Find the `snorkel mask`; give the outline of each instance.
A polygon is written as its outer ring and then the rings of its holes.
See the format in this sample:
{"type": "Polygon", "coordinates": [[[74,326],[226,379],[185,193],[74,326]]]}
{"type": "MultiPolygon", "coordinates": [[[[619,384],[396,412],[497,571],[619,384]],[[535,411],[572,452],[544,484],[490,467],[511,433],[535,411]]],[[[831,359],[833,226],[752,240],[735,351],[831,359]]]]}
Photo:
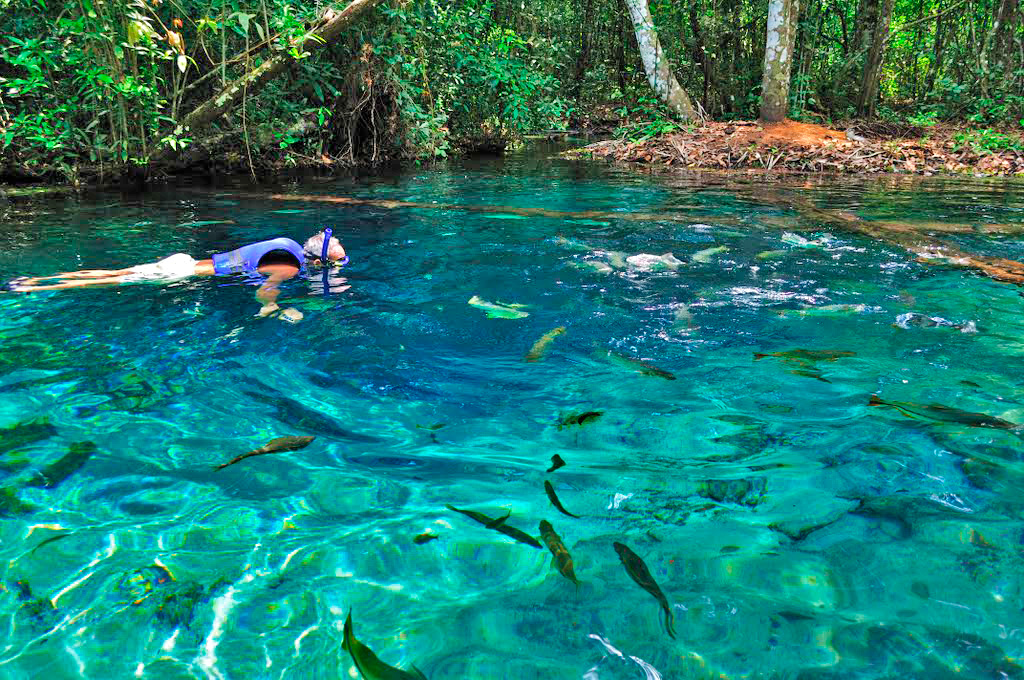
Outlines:
{"type": "MultiPolygon", "coordinates": [[[[333,228],[327,227],[324,231],[324,238],[320,261],[322,266],[326,267],[331,265],[327,257],[331,238],[332,238],[333,228]]],[[[338,266],[344,266],[349,262],[349,258],[346,254],[343,258],[336,262],[338,266]]]]}

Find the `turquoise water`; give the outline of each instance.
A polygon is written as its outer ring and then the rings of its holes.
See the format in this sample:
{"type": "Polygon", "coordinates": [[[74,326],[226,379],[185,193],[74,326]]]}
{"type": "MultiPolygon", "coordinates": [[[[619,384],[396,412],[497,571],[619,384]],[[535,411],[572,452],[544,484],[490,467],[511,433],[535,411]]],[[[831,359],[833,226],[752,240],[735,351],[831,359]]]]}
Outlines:
{"type": "MultiPolygon", "coordinates": [[[[428,678],[1024,678],[1022,446],[1018,432],[907,418],[895,410],[868,406],[868,398],[947,405],[1024,424],[1021,290],[960,269],[920,264],[902,249],[808,222],[756,195],[764,181],[637,176],[601,166],[515,156],[376,178],[299,181],[285,186],[176,186],[134,196],[107,195],[10,210],[0,231],[0,277],[134,264],[181,251],[200,257],[275,235],[303,240],[316,224],[332,223],[353,260],[324,287],[318,276],[288,282],[282,297],[306,315],[300,324],[257,318],[253,286],[232,278],[0,297],[0,494],[0,678],[347,678],[356,673],[341,646],[343,620],[351,609],[356,635],[389,665],[420,668],[428,678]],[[613,213],[576,219],[418,207],[353,206],[260,198],[275,193],[613,213]],[[547,519],[573,556],[578,588],[553,568],[550,555],[447,509],[446,504],[499,518],[535,537],[547,519]],[[658,601],[632,581],[612,546],[625,543],[643,560],[674,613],[676,640],[668,636],[658,601]],[[316,435],[304,450],[252,458],[215,473],[213,467],[282,435],[316,435]],[[852,352],[829,361],[755,355],[796,349],[852,352]],[[524,313],[498,319],[467,303],[473,296],[524,313]],[[564,326],[533,362],[524,359],[542,335],[564,326]],[[684,263],[670,267],[632,256],[668,252],[684,263]],[[939,318],[930,325],[898,324],[906,313],[939,318]],[[561,515],[544,494],[547,479],[569,513],[561,515]],[[428,530],[440,538],[418,545],[412,539],[428,530]],[[787,231],[819,243],[800,248],[787,231]],[[548,474],[555,453],[567,464],[548,474]]],[[[782,186],[826,207],[857,211],[867,219],[1013,224],[1024,218],[1024,195],[1011,183],[931,182],[901,186],[867,182],[782,186]]],[[[947,237],[978,252],[1024,258],[1021,237],[977,231],[947,237]]]]}

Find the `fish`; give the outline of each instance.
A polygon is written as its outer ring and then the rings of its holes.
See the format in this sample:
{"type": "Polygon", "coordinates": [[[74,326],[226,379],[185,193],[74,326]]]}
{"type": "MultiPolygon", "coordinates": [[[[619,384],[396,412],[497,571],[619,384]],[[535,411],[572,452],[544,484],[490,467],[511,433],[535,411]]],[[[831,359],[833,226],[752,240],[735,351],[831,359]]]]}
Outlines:
{"type": "Polygon", "coordinates": [[[236,224],[235,220],[227,219],[222,220],[200,220],[187,222],[177,225],[179,227],[189,227],[204,226],[222,224],[236,224]]]}
{"type": "MultiPolygon", "coordinates": [[[[378,443],[383,441],[377,437],[350,431],[342,427],[333,419],[319,411],[304,404],[295,399],[277,394],[266,394],[256,390],[244,389],[243,393],[256,400],[275,407],[275,418],[284,424],[321,435],[362,443],[378,443]]],[[[273,392],[271,388],[266,388],[269,392],[273,392]]]]}
{"type": "Polygon", "coordinates": [[[426,426],[417,424],[416,427],[418,429],[424,429],[432,431],[436,431],[446,426],[446,423],[442,422],[438,422],[431,425],[426,426]]]}
{"type": "Polygon", "coordinates": [[[754,259],[762,260],[776,259],[788,255],[790,251],[784,250],[768,250],[756,254],[754,259]]]}
{"type": "Polygon", "coordinates": [[[545,471],[550,473],[566,465],[565,461],[557,454],[552,455],[552,466],[545,471]]]}
{"type": "Polygon", "coordinates": [[[781,238],[782,242],[796,247],[805,248],[822,248],[825,244],[821,239],[813,241],[807,239],[797,234],[790,232],[784,232],[781,238]]]}
{"type": "MultiPolygon", "coordinates": [[[[654,272],[666,270],[675,271],[686,263],[677,258],[670,252],[661,255],[657,255],[642,253],[626,257],[625,260],[628,265],[633,267],[638,270],[654,272]]],[[[614,261],[611,265],[615,266],[614,261]]]]}
{"type": "Polygon", "coordinates": [[[660,377],[669,380],[676,380],[676,376],[669,372],[644,361],[612,350],[607,350],[607,356],[613,363],[648,376],[660,377]]]}
{"type": "Polygon", "coordinates": [[[855,304],[843,303],[845,304],[837,304],[816,306],[806,305],[800,309],[794,310],[781,310],[778,312],[779,316],[786,317],[792,315],[803,317],[828,316],[837,316],[859,314],[866,312],[868,308],[866,304],[861,303],[855,304]]]}
{"type": "Polygon", "coordinates": [[[974,333],[978,332],[977,326],[974,321],[970,321],[963,323],[956,323],[936,316],[932,317],[923,314],[912,312],[908,312],[897,316],[895,321],[892,325],[899,328],[908,329],[912,327],[949,327],[958,330],[963,333],[974,333]]]}
{"type": "Polygon", "coordinates": [[[315,440],[316,436],[284,436],[273,439],[263,446],[239,455],[232,459],[228,462],[217,466],[213,469],[219,470],[239,462],[244,459],[255,456],[283,452],[293,451],[303,449],[315,440]]]}
{"type": "Polygon", "coordinates": [[[831,383],[831,381],[825,378],[820,370],[813,368],[805,368],[803,369],[794,369],[787,372],[792,374],[812,378],[827,383],[831,383]]]}
{"type": "Polygon", "coordinates": [[[581,261],[573,261],[570,264],[578,269],[594,271],[599,273],[606,274],[612,273],[614,270],[612,266],[604,262],[589,260],[585,260],[581,261]]]}
{"type": "Polygon", "coordinates": [[[488,318],[518,319],[527,317],[530,314],[520,309],[526,305],[518,304],[491,303],[475,295],[469,299],[468,304],[477,308],[485,310],[488,318]]]}
{"type": "Polygon", "coordinates": [[[441,537],[428,531],[414,537],[413,542],[418,545],[421,545],[433,540],[440,538],[441,537]]]}
{"type": "Polygon", "coordinates": [[[712,256],[729,251],[728,247],[724,246],[717,246],[698,251],[690,256],[690,261],[698,263],[710,263],[712,256]]]}
{"type": "Polygon", "coordinates": [[[492,529],[496,529],[501,526],[505,524],[506,520],[510,519],[511,513],[510,509],[505,516],[499,517],[486,524],[484,528],[492,529]]]}
{"type": "Polygon", "coordinates": [[[97,450],[96,445],[90,441],[71,443],[67,453],[55,462],[36,472],[33,478],[26,483],[25,487],[31,487],[51,489],[55,488],[72,474],[81,469],[97,450]]]}
{"type": "Polygon", "coordinates": [[[273,214],[299,214],[306,213],[310,211],[310,209],[280,209],[282,210],[269,211],[273,214]]]}
{"type": "Polygon", "coordinates": [[[548,497],[554,507],[564,514],[574,518],[579,518],[579,516],[569,512],[563,507],[555,492],[554,488],[549,481],[545,480],[544,487],[548,497]]]}
{"type": "MultiPolygon", "coordinates": [[[[494,527],[494,530],[504,534],[518,541],[539,549],[542,548],[541,544],[535,539],[524,532],[506,524],[502,524],[494,527]]],[[[449,504],[445,506],[451,510],[465,515],[486,526],[495,520],[481,513],[474,511],[459,509],[449,504]]]]}
{"type": "Polygon", "coordinates": [[[972,427],[983,427],[1008,430],[1017,428],[1019,425],[1000,418],[981,413],[968,412],[957,408],[934,403],[925,405],[919,404],[913,402],[887,401],[880,398],[876,395],[871,395],[868,406],[887,406],[895,409],[909,417],[917,416],[940,422],[963,424],[972,427]]]}
{"type": "Polygon", "coordinates": [[[574,425],[584,425],[602,416],[604,412],[594,411],[587,411],[577,414],[571,414],[561,419],[558,424],[558,429],[560,430],[564,427],[568,427],[574,425]]]}
{"type": "Polygon", "coordinates": [[[545,520],[542,520],[539,525],[539,529],[542,539],[550,551],[553,555],[552,563],[556,566],[560,574],[571,581],[578,587],[580,584],[574,572],[574,566],[571,556],[560,537],[555,532],[551,524],[545,520]]]}
{"type": "Polygon", "coordinates": [[[615,542],[613,546],[628,574],[638,585],[653,596],[660,604],[665,614],[667,633],[675,640],[673,625],[674,618],[666,597],[651,575],[644,561],[629,548],[623,544],[615,542]]]}
{"type": "Polygon", "coordinates": [[[817,361],[824,361],[833,362],[840,358],[855,356],[856,352],[848,351],[820,350],[795,349],[780,352],[762,353],[754,353],[754,361],[769,357],[773,357],[785,360],[803,363],[817,361]]]}
{"type": "Polygon", "coordinates": [[[525,360],[529,362],[534,362],[542,359],[548,347],[553,341],[557,337],[565,333],[567,329],[563,326],[559,326],[546,333],[533,344],[531,348],[525,356],[525,360]]]}
{"type": "Polygon", "coordinates": [[[44,546],[71,536],[74,532],[59,533],[43,540],[30,551],[30,554],[35,554],[35,552],[44,546]]]}
{"type": "Polygon", "coordinates": [[[356,639],[353,632],[351,610],[350,609],[343,628],[343,640],[342,649],[349,652],[355,666],[364,680],[427,680],[425,675],[414,666],[410,666],[411,672],[402,670],[388,665],[383,662],[365,645],[356,639]]]}
{"type": "Polygon", "coordinates": [[[40,417],[30,420],[22,421],[10,426],[0,429],[0,454],[52,437],[57,433],[56,429],[49,421],[49,417],[40,417]]]}

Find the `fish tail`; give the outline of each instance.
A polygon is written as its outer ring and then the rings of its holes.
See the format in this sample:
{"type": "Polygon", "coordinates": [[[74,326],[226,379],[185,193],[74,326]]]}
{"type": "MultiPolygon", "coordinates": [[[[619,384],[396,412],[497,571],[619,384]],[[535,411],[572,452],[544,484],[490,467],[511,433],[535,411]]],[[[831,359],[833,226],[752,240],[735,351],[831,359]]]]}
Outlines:
{"type": "Polygon", "coordinates": [[[872,406],[880,406],[887,404],[877,396],[877,395],[872,394],[867,405],[872,406]]]}
{"type": "Polygon", "coordinates": [[[753,356],[755,361],[765,358],[765,357],[769,356],[768,354],[764,353],[754,353],[753,356]]]}
{"type": "Polygon", "coordinates": [[[665,611],[666,615],[666,630],[672,639],[677,639],[674,631],[674,617],[670,609],[667,607],[665,611]]]}

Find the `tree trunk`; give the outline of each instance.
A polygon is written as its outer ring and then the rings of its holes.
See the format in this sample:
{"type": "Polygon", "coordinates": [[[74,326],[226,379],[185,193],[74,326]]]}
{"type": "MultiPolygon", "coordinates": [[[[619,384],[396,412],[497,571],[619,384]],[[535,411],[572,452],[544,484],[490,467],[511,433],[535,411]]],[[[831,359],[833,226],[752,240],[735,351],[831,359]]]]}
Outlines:
{"type": "Polygon", "coordinates": [[[698,4],[696,0],[692,0],[689,10],[689,18],[691,31],[693,35],[693,43],[692,54],[695,62],[702,67],[703,77],[703,95],[701,99],[701,103],[705,110],[710,112],[714,109],[710,100],[712,91],[718,91],[715,81],[714,68],[704,33],[700,25],[698,4]]]}
{"type": "Polygon", "coordinates": [[[591,37],[590,33],[592,21],[593,0],[582,0],[582,14],[580,24],[580,41],[574,77],[573,96],[579,104],[582,93],[582,85],[590,59],[591,43],[591,37]]]}
{"type": "Polygon", "coordinates": [[[615,50],[615,57],[619,88],[620,92],[625,93],[627,84],[627,75],[625,53],[625,46],[626,38],[624,30],[624,23],[623,18],[625,13],[624,0],[618,0],[619,7],[616,13],[615,37],[616,41],[615,50]]]}
{"type": "MultiPolygon", "coordinates": [[[[193,136],[238,104],[244,97],[253,95],[293,64],[296,60],[288,53],[281,50],[268,58],[259,65],[228,85],[222,90],[181,119],[176,129],[176,134],[193,136]]],[[[357,18],[377,4],[381,0],[352,0],[348,6],[339,13],[326,15],[322,23],[304,36],[295,45],[300,51],[312,51],[330,43],[339,36],[342,31],[357,18]]],[[[158,162],[165,160],[177,151],[165,146],[151,157],[151,161],[158,162]]]]}
{"type": "Polygon", "coordinates": [[[871,0],[869,4],[872,12],[864,17],[866,24],[866,33],[862,39],[870,44],[864,64],[861,81],[861,88],[858,96],[857,109],[859,115],[870,117],[874,115],[877,101],[880,73],[894,5],[894,0],[882,0],[881,7],[878,0],[871,0]]]}
{"type": "MultiPolygon", "coordinates": [[[[996,0],[993,23],[986,41],[985,76],[989,75],[988,68],[990,64],[998,71],[1004,71],[1012,48],[1012,39],[1015,31],[1018,8],[1018,0],[996,0]]],[[[997,72],[996,77],[1000,77],[997,72]]]]}
{"type": "Polygon", "coordinates": [[[670,63],[660,44],[646,0],[626,0],[626,4],[630,12],[640,53],[649,82],[657,95],[683,120],[691,120],[700,118],[690,98],[680,85],[672,72],[670,63]]]}
{"type": "Polygon", "coordinates": [[[942,67],[944,48],[944,33],[943,15],[941,12],[936,15],[936,27],[934,39],[934,48],[933,57],[931,61],[922,94],[922,97],[927,97],[933,90],[936,78],[942,67]]]}
{"type": "Polygon", "coordinates": [[[778,122],[784,120],[788,111],[788,98],[792,60],[799,0],[770,0],[767,23],[760,119],[766,122],[778,122]]]}

